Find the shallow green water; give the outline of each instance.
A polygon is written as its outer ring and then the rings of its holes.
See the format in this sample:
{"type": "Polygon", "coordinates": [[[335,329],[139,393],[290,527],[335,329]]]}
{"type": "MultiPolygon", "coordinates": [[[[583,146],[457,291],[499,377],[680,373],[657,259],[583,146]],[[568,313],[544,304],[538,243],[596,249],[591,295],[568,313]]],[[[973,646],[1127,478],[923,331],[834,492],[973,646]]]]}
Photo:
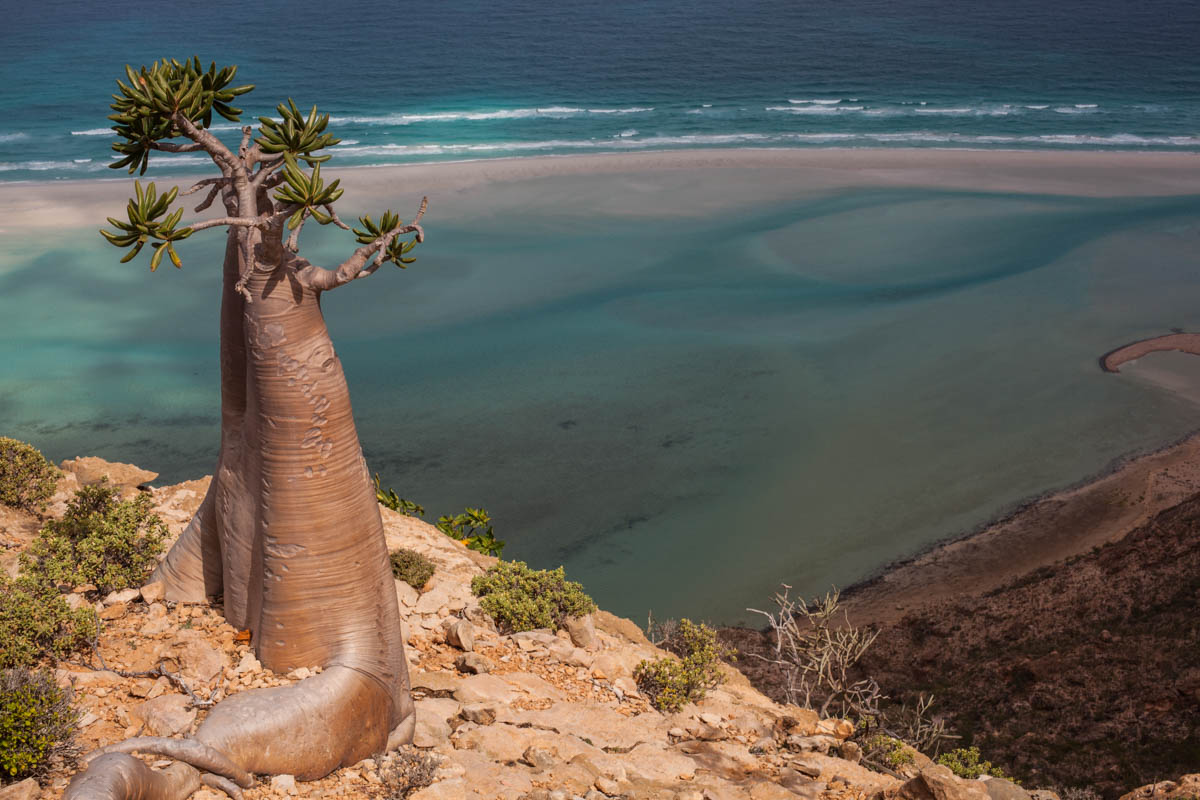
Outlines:
{"type": "MultiPolygon", "coordinates": [[[[784,581],[806,594],[845,584],[941,538],[963,532],[1038,492],[1079,481],[1127,452],[1159,446],[1199,426],[1196,406],[1135,374],[1105,375],[1095,357],[1128,340],[1200,324],[1200,288],[1195,264],[1200,197],[1108,200],[897,189],[797,192],[786,202],[705,205],[695,197],[754,187],[748,171],[556,178],[500,184],[439,200],[418,264],[331,293],[324,306],[349,379],[368,463],[404,496],[422,503],[435,516],[476,504],[490,509],[510,555],[543,567],[563,564],[607,608],[633,617],[683,615],[726,621],[744,619],[784,581]]],[[[183,272],[122,264],[97,235],[84,231],[54,242],[0,234],[0,433],[33,441],[56,460],[82,453],[135,462],[173,481],[210,472],[217,443],[216,313],[219,236],[188,245],[183,272]]],[[[305,255],[320,263],[341,260],[345,239],[307,235],[305,255]]]]}

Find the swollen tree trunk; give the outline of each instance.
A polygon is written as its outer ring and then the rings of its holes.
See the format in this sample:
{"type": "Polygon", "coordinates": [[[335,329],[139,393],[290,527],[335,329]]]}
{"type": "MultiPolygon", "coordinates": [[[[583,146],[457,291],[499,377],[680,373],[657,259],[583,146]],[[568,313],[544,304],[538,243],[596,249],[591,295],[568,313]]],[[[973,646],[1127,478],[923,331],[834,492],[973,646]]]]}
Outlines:
{"type": "MultiPolygon", "coordinates": [[[[222,304],[222,439],[217,472],[198,514],[155,575],[167,583],[167,599],[197,602],[219,592],[229,624],[251,631],[251,644],[263,665],[279,673],[303,666],[346,666],[371,677],[386,693],[391,729],[412,712],[396,599],[379,509],[354,424],[347,385],[321,313],[320,292],[303,284],[296,273],[309,265],[281,248],[259,247],[256,255],[280,259],[274,264],[257,263],[246,285],[253,300],[246,302],[227,279],[222,304]]],[[[237,247],[227,247],[226,273],[237,275],[237,247]]]]}
{"type": "MultiPolygon", "coordinates": [[[[239,276],[239,248],[232,233],[226,253],[221,319],[222,429],[216,474],[197,513],[154,574],[165,583],[167,600],[199,603],[221,595],[229,624],[250,631],[252,648],[265,667],[281,674],[298,667],[323,667],[322,673],[291,687],[248,691],[233,696],[214,707],[191,741],[138,738],[105,748],[103,752],[155,752],[189,762],[211,779],[249,786],[250,774],[290,774],[312,780],[411,739],[415,723],[395,592],[378,504],[355,429],[347,384],[320,310],[320,293],[298,277],[309,265],[281,247],[257,246],[255,267],[245,282],[249,302],[234,288],[239,276]]],[[[91,769],[74,782],[66,797],[88,797],[118,773],[91,769]]],[[[195,772],[175,784],[177,791],[147,794],[149,798],[187,797],[194,786],[195,772]]],[[[121,762],[121,769],[140,776],[136,763],[121,762]]],[[[104,785],[102,797],[128,797],[104,785]]]]}
{"type": "Polygon", "coordinates": [[[236,67],[202,74],[198,59],[193,62],[164,61],[128,76],[113,104],[119,166],[144,167],[150,152],[207,152],[222,175],[201,180],[181,195],[208,189],[196,212],[204,211],[219,195],[227,215],[177,227],[183,212],[167,213],[179,190],[160,196],[136,183],[125,222],[109,218],[117,232],[101,231],[114,246],[131,248],[127,260],[153,240],[152,270],[166,254],[179,267],[174,244],[203,229],[228,227],[220,318],[221,441],[214,477],[196,514],[153,576],[165,583],[167,600],[198,603],[220,596],[228,622],[251,633],[251,645],[263,665],[276,672],[319,666],[322,672],[291,686],[241,692],[216,705],[191,739],[135,738],[100,749],[67,788],[63,800],[182,800],[202,781],[238,798],[258,774],[289,773],[310,780],[412,739],[415,723],[398,610],[380,514],[354,425],[346,381],[320,311],[321,293],[375,273],[386,260],[407,265],[406,254],[424,237],[420,222],[426,202],[407,225],[389,210],[377,222],[362,216],[357,249],[336,269],[319,268],[295,256],[305,219],[349,229],[331,207],[343,192],[320,179],[317,151],[337,143],[314,108],[305,119],[292,103],[277,106],[286,123],[261,118],[258,140],[247,125],[236,153],[208,131],[213,109],[231,120],[241,113],[227,102],[253,87],[228,88],[236,67]],[[159,772],[127,754],[138,752],[165,755],[182,762],[159,772]],[[299,168],[297,158],[309,163],[311,175],[299,168]]]}

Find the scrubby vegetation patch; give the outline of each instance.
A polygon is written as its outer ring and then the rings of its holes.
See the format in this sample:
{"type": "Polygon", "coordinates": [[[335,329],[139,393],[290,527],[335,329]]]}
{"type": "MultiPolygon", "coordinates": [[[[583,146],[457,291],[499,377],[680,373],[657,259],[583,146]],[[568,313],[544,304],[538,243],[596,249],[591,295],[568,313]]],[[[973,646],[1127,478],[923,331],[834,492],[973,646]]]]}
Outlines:
{"type": "Polygon", "coordinates": [[[21,558],[24,572],[37,580],[75,585],[92,584],[103,592],[143,585],[155,565],[169,530],[153,511],[150,497],[144,493],[131,500],[119,501],[117,489],[102,483],[80,489],[70,502],[62,519],[49,521],[21,558]]]}
{"type": "Polygon", "coordinates": [[[733,654],[717,641],[716,631],[704,624],[697,624],[685,618],[676,625],[669,625],[670,635],[661,645],[677,656],[650,661],[644,660],[634,669],[634,677],[639,689],[658,710],[665,712],[677,711],[688,703],[702,699],[707,691],[723,682],[724,678],[720,670],[720,661],[733,654]]]}
{"type": "Polygon", "coordinates": [[[13,580],[0,575],[0,593],[3,597],[0,607],[0,669],[29,666],[43,658],[60,658],[87,646],[96,633],[95,615],[90,606],[72,610],[54,585],[23,576],[13,580]]]}
{"type": "Polygon", "coordinates": [[[41,511],[53,493],[61,473],[32,445],[7,437],[0,437],[0,503],[32,512],[41,511]]]}
{"type": "Polygon", "coordinates": [[[0,670],[0,780],[13,781],[46,774],[54,760],[72,759],[77,753],[73,738],[79,715],[71,704],[71,691],[58,686],[50,672],[14,668],[0,670]]]}
{"type": "Polygon", "coordinates": [[[560,629],[567,617],[585,615],[595,610],[595,604],[579,583],[567,581],[562,567],[552,570],[533,570],[524,562],[501,561],[492,567],[483,575],[473,577],[471,585],[472,591],[480,600],[480,605],[505,632],[518,632],[541,628],[560,629]]]}
{"type": "Polygon", "coordinates": [[[420,590],[434,574],[436,568],[434,562],[422,554],[408,548],[399,548],[390,552],[390,561],[393,575],[396,579],[404,581],[414,588],[420,590]]]}

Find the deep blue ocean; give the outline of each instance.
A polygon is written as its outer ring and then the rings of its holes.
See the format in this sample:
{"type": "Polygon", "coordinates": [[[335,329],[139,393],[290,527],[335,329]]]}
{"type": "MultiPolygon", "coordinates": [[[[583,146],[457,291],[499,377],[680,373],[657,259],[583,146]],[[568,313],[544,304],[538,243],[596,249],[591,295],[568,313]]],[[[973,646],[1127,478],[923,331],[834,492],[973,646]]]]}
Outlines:
{"type": "MultiPolygon", "coordinates": [[[[1173,442],[1199,426],[1200,370],[1188,360],[1148,358],[1111,376],[1096,367],[1100,352],[1175,328],[1200,331],[1200,193],[1175,184],[1164,198],[1136,192],[1032,188],[1004,173],[1005,155],[976,170],[980,185],[941,182],[937,151],[910,185],[876,172],[704,166],[656,169],[644,159],[606,160],[607,169],[525,175],[526,161],[398,170],[376,198],[351,189],[338,207],[347,220],[386,202],[405,214],[428,192],[427,239],[409,270],[384,270],[323,299],[370,469],[434,518],[473,506],[490,510],[509,557],[567,570],[607,609],[633,618],[677,616],[749,623],[782,582],[808,596],[861,579],[885,564],[985,523],[1033,496],[1089,478],[1122,456],[1173,442]]],[[[134,4],[0,2],[0,182],[130,178],[108,168],[107,102],[124,64],[188,55],[239,65],[248,120],[289,96],[330,113],[340,143],[326,176],[339,166],[704,147],[895,147],[1200,151],[1200,2],[847,0],[807,2],[535,2],[134,4]]],[[[73,216],[69,229],[24,228],[0,217],[0,434],[31,441],[56,461],[84,454],[140,464],[172,483],[212,472],[218,445],[217,313],[223,236],[214,229],[183,243],[184,269],[148,272],[145,257],[125,265],[96,232],[128,187],[105,182],[78,193],[115,197],[73,216]]],[[[344,232],[307,225],[301,254],[319,264],[337,264],[353,245],[344,232]]],[[[151,163],[157,176],[202,170],[203,160],[188,154],[151,163]]],[[[44,212],[52,192],[33,183],[2,190],[44,212]]]]}
{"type": "MultiPolygon", "coordinates": [[[[284,96],[331,113],[342,164],[693,147],[911,146],[1200,150],[1200,4],[1192,0],[1014,0],[1000,4],[951,0],[799,0],[539,2],[261,2],[253,4],[217,0],[189,7],[90,2],[6,3],[0,40],[0,180],[108,176],[107,101],[123,65],[189,55],[241,66],[241,78],[260,87],[246,98],[247,118],[269,113],[284,96]]],[[[175,158],[174,173],[204,164],[198,157],[175,158]]]]}

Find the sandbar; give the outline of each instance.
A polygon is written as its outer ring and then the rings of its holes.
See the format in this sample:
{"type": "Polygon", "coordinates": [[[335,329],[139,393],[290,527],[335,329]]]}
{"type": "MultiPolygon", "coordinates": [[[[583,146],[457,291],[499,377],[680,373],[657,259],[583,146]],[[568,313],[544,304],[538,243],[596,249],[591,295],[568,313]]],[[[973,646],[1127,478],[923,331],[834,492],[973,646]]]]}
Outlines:
{"type": "MultiPolygon", "coordinates": [[[[331,161],[324,171],[325,177],[340,177],[347,190],[346,203],[367,205],[429,195],[435,208],[489,184],[508,184],[550,177],[644,176],[656,173],[688,173],[698,179],[734,170],[755,171],[753,182],[739,181],[737,189],[706,182],[677,202],[705,212],[725,206],[732,208],[744,201],[758,202],[838,188],[885,187],[929,187],[962,191],[1103,197],[1195,195],[1200,187],[1200,154],[1173,152],[1130,152],[983,150],[916,148],[815,148],[811,149],[721,149],[499,158],[464,161],[341,168],[331,161]]],[[[120,212],[133,180],[126,175],[103,179],[0,183],[0,231],[9,232],[50,227],[101,227],[106,217],[120,212]]],[[[628,192],[614,198],[614,209],[636,215],[651,208],[657,213],[688,213],[688,208],[666,209],[640,202],[635,182],[628,192]]],[[[154,177],[158,184],[188,186],[197,176],[154,177]]]]}

